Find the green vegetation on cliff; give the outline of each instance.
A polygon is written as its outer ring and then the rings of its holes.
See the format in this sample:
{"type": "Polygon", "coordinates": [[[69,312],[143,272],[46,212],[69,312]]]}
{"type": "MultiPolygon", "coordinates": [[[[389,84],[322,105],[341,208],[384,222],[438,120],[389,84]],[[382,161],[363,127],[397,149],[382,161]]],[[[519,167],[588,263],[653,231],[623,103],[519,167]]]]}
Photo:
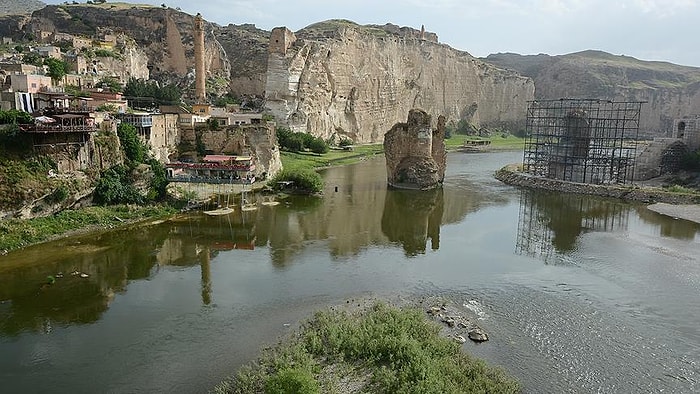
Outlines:
{"type": "Polygon", "coordinates": [[[301,330],[288,341],[266,351],[255,364],[242,368],[234,378],[226,380],[217,386],[215,391],[219,393],[337,393],[346,392],[408,393],[519,393],[519,385],[499,370],[493,368],[461,351],[460,344],[439,335],[440,327],[426,318],[421,311],[414,309],[401,309],[379,303],[368,309],[351,313],[331,310],[317,312],[312,320],[303,325],[301,330]]]}
{"type": "MultiPolygon", "coordinates": [[[[21,132],[16,124],[0,126],[0,210],[19,207],[26,201],[38,198],[45,194],[50,192],[62,182],[58,179],[49,177],[50,172],[57,169],[55,162],[49,158],[32,155],[31,138],[21,132]]],[[[11,118],[15,115],[12,111],[2,111],[0,117],[11,118]]],[[[12,120],[23,122],[23,115],[19,114],[12,120]]]]}
{"type": "Polygon", "coordinates": [[[102,205],[127,204],[141,204],[148,201],[158,201],[164,199],[166,194],[167,181],[163,164],[150,156],[147,147],[138,136],[135,126],[124,123],[120,123],[117,132],[125,158],[125,164],[114,166],[102,172],[95,188],[93,199],[95,203],[102,205]],[[135,186],[137,175],[148,167],[150,174],[148,189],[144,197],[135,186]]]}

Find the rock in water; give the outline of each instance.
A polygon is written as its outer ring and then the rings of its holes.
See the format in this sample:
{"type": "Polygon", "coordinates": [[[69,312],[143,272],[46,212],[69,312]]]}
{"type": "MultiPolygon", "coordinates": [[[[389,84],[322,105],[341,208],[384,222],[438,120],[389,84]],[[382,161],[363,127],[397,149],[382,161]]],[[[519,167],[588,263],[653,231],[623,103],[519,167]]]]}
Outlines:
{"type": "Polygon", "coordinates": [[[476,342],[481,342],[488,341],[488,335],[482,329],[478,328],[474,328],[468,332],[468,338],[476,342]]]}

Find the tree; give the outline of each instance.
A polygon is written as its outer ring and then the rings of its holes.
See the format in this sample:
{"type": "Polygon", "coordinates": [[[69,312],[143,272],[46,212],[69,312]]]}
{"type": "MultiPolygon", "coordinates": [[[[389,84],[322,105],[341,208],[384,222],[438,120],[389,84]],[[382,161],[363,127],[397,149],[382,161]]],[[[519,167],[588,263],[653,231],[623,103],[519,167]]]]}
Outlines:
{"type": "Polygon", "coordinates": [[[46,65],[48,69],[47,74],[54,82],[59,82],[67,73],[68,68],[67,64],[63,60],[52,58],[48,58],[44,60],[44,65],[46,65]]]}
{"type": "Polygon", "coordinates": [[[117,132],[121,145],[127,159],[130,163],[132,167],[143,162],[147,154],[147,149],[139,138],[135,127],[126,123],[121,123],[118,127],[117,132]]]}
{"type": "Polygon", "coordinates": [[[320,174],[313,170],[306,169],[292,170],[285,169],[278,173],[273,179],[269,181],[269,185],[277,189],[282,181],[292,182],[294,188],[307,193],[317,193],[322,191],[324,186],[323,180],[320,174]]]}
{"type": "Polygon", "coordinates": [[[175,84],[167,84],[161,87],[154,81],[147,81],[142,79],[130,78],[123,90],[124,94],[132,103],[132,105],[137,107],[152,106],[158,104],[175,105],[181,103],[181,91],[175,84]]]}
{"type": "Polygon", "coordinates": [[[0,124],[27,124],[32,123],[34,119],[29,113],[22,111],[14,109],[8,110],[0,110],[0,124]]]}
{"type": "Polygon", "coordinates": [[[22,62],[26,64],[34,65],[35,66],[40,67],[43,65],[43,61],[41,57],[38,54],[34,53],[28,53],[24,55],[23,54],[22,62]]]}
{"type": "Polygon", "coordinates": [[[313,152],[319,154],[323,154],[328,152],[330,148],[328,144],[322,139],[317,137],[317,138],[312,139],[308,145],[308,148],[313,152]]]}
{"type": "Polygon", "coordinates": [[[98,86],[104,89],[106,89],[110,92],[114,93],[119,92],[122,90],[122,86],[118,79],[113,77],[104,77],[99,81],[98,86]]]}
{"type": "Polygon", "coordinates": [[[128,169],[123,166],[116,166],[103,171],[101,174],[93,194],[93,201],[98,204],[103,205],[138,203],[142,203],[143,199],[134,186],[131,184],[128,173],[128,169]]]}

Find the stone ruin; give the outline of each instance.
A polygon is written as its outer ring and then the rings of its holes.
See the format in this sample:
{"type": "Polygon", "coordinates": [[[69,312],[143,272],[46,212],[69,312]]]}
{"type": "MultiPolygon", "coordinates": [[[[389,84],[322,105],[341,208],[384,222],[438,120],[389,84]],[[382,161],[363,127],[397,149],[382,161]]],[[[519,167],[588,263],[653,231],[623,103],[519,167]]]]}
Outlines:
{"type": "Polygon", "coordinates": [[[409,111],[407,123],[396,123],[384,136],[384,148],[386,161],[388,184],[392,187],[407,189],[427,190],[442,186],[446,167],[445,132],[445,117],[441,115],[438,119],[436,128],[432,129],[432,116],[420,109],[413,109],[409,111]]]}

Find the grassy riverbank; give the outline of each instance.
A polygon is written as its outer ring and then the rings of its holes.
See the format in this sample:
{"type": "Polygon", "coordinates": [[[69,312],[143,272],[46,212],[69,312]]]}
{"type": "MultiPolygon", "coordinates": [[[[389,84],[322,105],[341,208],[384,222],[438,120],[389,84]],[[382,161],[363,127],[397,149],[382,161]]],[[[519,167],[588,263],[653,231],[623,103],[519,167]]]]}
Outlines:
{"type": "Polygon", "coordinates": [[[402,309],[378,303],[364,310],[348,311],[330,310],[318,312],[292,338],[272,349],[267,349],[257,362],[241,369],[235,377],[224,381],[214,389],[218,393],[410,393],[519,393],[519,384],[497,369],[493,368],[461,351],[460,344],[439,335],[440,327],[425,317],[422,311],[415,309],[402,309]]]}
{"type": "Polygon", "coordinates": [[[120,205],[106,207],[98,206],[88,207],[77,210],[66,210],[51,216],[26,220],[22,219],[12,219],[0,221],[0,251],[10,251],[34,244],[46,241],[78,231],[85,231],[91,229],[110,228],[122,225],[126,223],[153,217],[167,216],[176,212],[174,208],[167,206],[153,206],[120,205]]]}
{"type": "Polygon", "coordinates": [[[370,145],[362,145],[356,146],[351,150],[346,150],[334,149],[324,154],[318,154],[310,152],[302,152],[298,153],[285,151],[281,151],[281,158],[284,169],[294,171],[298,170],[313,169],[351,164],[358,162],[363,159],[379,154],[383,154],[383,144],[372,144],[370,145]]]}
{"type": "MultiPolygon", "coordinates": [[[[355,145],[352,150],[332,150],[324,154],[318,154],[310,152],[304,152],[298,153],[283,151],[281,153],[281,158],[284,168],[288,170],[319,169],[320,168],[352,164],[376,155],[383,154],[383,144],[355,145]]],[[[445,140],[446,150],[454,150],[462,146],[466,140],[487,140],[491,141],[487,149],[488,151],[497,150],[522,150],[524,145],[524,139],[510,135],[506,137],[498,136],[488,138],[459,135],[454,135],[449,139],[445,140]]]]}

